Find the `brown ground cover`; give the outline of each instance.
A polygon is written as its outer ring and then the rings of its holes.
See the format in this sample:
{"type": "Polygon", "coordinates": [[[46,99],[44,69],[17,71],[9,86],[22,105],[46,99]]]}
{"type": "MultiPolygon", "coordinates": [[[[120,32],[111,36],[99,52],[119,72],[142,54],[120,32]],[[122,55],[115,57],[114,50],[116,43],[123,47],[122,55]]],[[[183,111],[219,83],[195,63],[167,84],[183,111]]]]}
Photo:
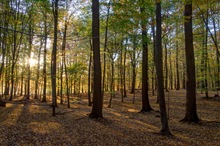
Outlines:
{"type": "Polygon", "coordinates": [[[132,103],[133,95],[129,94],[127,98],[125,98],[122,104],[119,92],[112,102],[112,108],[107,108],[109,96],[107,92],[105,96],[103,112],[104,119],[90,119],[88,116],[92,108],[87,106],[86,94],[80,98],[76,97],[72,97],[71,108],[68,110],[66,103],[63,105],[58,104],[57,113],[56,117],[52,117],[50,103],[42,103],[37,100],[32,99],[28,102],[19,100],[21,97],[12,102],[8,102],[5,107],[0,107],[0,146],[9,145],[69,145],[104,145],[115,145],[119,146],[124,145],[136,145],[140,146],[149,145],[201,145],[220,146],[220,102],[213,98],[211,99],[201,99],[203,95],[198,94],[197,106],[198,110],[198,116],[203,120],[198,124],[179,123],[179,121],[184,117],[185,109],[185,90],[175,91],[173,90],[169,92],[169,106],[168,105],[168,93],[166,93],[167,107],[169,107],[169,126],[173,136],[164,136],[159,134],[160,127],[159,108],[155,96],[150,96],[151,105],[154,111],[147,113],[138,113],[141,108],[141,94],[136,94],[135,104],[132,103]]]}

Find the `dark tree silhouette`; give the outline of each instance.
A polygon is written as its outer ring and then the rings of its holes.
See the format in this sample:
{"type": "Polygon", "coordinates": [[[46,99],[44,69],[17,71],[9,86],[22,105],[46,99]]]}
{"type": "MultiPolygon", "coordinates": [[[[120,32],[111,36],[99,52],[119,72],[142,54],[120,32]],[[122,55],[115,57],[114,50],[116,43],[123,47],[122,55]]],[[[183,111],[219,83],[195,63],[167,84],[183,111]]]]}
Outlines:
{"type": "Polygon", "coordinates": [[[193,122],[198,123],[199,121],[199,119],[197,115],[196,98],[196,87],[195,68],[194,52],[193,47],[193,42],[192,23],[192,2],[191,0],[187,0],[185,5],[184,16],[185,20],[184,23],[185,41],[185,45],[186,63],[186,72],[187,76],[186,87],[186,110],[184,119],[180,120],[183,122],[193,122]]]}
{"type": "Polygon", "coordinates": [[[161,122],[162,126],[161,133],[169,135],[171,132],[169,130],[167,115],[166,110],[165,97],[164,92],[164,88],[163,71],[162,54],[162,49],[161,26],[161,3],[162,2],[158,1],[156,3],[156,41],[155,58],[156,72],[157,76],[158,88],[158,94],[159,102],[160,112],[161,122]]]}
{"type": "MultiPolygon", "coordinates": [[[[152,110],[152,109],[150,105],[148,93],[148,47],[147,38],[146,21],[145,23],[146,19],[144,16],[144,20],[142,20],[142,45],[143,49],[142,54],[142,107],[141,112],[147,112],[152,110]]],[[[147,15],[145,13],[146,9],[145,7],[141,7],[141,13],[145,16],[147,15]]]]}
{"type": "Polygon", "coordinates": [[[53,109],[52,111],[52,115],[55,116],[55,112],[56,100],[56,63],[57,47],[57,34],[58,18],[58,0],[55,0],[53,3],[53,7],[54,23],[54,36],[53,47],[51,61],[51,75],[52,91],[52,105],[53,109]]]}
{"type": "Polygon", "coordinates": [[[101,72],[100,53],[100,45],[99,26],[99,21],[100,23],[99,16],[99,0],[92,0],[92,28],[93,52],[94,73],[94,85],[93,102],[92,111],[89,116],[92,118],[101,118],[104,116],[102,115],[103,99],[101,89],[101,72]]]}

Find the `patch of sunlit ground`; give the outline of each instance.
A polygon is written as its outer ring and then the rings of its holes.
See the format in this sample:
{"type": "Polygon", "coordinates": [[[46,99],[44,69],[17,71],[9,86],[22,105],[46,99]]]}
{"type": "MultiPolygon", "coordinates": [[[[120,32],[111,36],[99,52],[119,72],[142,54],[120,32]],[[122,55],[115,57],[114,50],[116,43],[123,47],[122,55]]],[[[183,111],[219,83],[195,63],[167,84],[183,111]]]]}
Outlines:
{"type": "Polygon", "coordinates": [[[7,117],[5,117],[3,122],[1,123],[4,125],[16,125],[18,121],[19,117],[21,114],[23,106],[22,104],[16,105],[11,104],[7,104],[7,108],[11,109],[10,113],[7,113],[7,117]],[[13,107],[16,106],[16,108],[13,107]]]}
{"type": "Polygon", "coordinates": [[[38,105],[32,105],[30,106],[29,106],[28,110],[30,113],[31,114],[35,114],[40,113],[41,114],[48,113],[49,115],[50,111],[47,110],[42,108],[38,105]]]}
{"type": "Polygon", "coordinates": [[[28,128],[32,130],[33,132],[41,134],[53,134],[53,132],[60,131],[62,130],[62,125],[60,123],[51,121],[47,122],[49,121],[40,121],[36,122],[31,122],[28,124],[28,128]]]}
{"type": "Polygon", "coordinates": [[[134,113],[138,113],[140,111],[136,109],[128,109],[128,112],[134,113]]]}

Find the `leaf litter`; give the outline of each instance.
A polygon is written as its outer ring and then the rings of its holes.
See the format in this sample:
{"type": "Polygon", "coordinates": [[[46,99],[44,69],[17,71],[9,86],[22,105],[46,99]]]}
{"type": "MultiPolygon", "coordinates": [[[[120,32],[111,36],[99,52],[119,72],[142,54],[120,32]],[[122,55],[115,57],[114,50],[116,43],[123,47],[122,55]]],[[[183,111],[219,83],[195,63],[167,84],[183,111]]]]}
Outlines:
{"type": "Polygon", "coordinates": [[[141,94],[136,94],[135,102],[133,105],[133,94],[128,94],[128,97],[124,98],[124,102],[122,104],[119,93],[113,100],[112,103],[112,109],[107,107],[110,95],[105,94],[103,109],[103,119],[90,119],[88,115],[91,111],[91,107],[87,106],[87,98],[86,94],[81,96],[81,98],[74,97],[75,102],[71,102],[71,108],[67,109],[67,105],[65,102],[62,106],[60,103],[56,109],[57,116],[53,117],[51,111],[52,113],[51,103],[43,103],[38,100],[32,99],[28,102],[21,101],[7,102],[6,107],[0,107],[0,145],[54,145],[72,145],[76,146],[85,145],[101,145],[105,146],[120,145],[137,145],[139,146],[146,145],[211,145],[220,146],[220,102],[211,99],[209,100],[198,97],[197,102],[197,106],[198,114],[201,119],[200,124],[186,123],[180,123],[179,121],[184,117],[185,111],[185,90],[176,91],[172,90],[169,94],[169,103],[168,100],[168,94],[166,93],[167,106],[170,110],[167,110],[169,117],[169,126],[173,136],[164,136],[159,133],[161,125],[159,115],[159,106],[156,102],[156,96],[150,96],[150,102],[154,111],[146,113],[139,113],[141,106],[141,94]]]}

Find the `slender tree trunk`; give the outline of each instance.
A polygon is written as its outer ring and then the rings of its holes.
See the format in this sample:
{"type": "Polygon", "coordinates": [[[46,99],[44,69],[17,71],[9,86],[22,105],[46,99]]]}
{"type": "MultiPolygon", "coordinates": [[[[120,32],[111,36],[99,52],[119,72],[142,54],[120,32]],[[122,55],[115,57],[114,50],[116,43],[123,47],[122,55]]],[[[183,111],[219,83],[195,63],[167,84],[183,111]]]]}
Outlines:
{"type": "Polygon", "coordinates": [[[102,93],[103,91],[102,96],[104,96],[105,88],[105,84],[106,70],[106,51],[107,47],[108,35],[108,26],[109,14],[110,8],[111,0],[109,0],[108,6],[107,9],[107,16],[106,20],[105,33],[104,49],[104,57],[103,55],[104,58],[103,59],[104,63],[103,68],[103,72],[102,87],[102,93]]]}
{"type": "Polygon", "coordinates": [[[63,51],[62,49],[62,59],[61,63],[60,76],[60,104],[63,104],[63,70],[64,68],[63,65],[64,67],[63,63],[64,65],[63,60],[63,54],[64,56],[63,51]]]}
{"type": "Polygon", "coordinates": [[[167,57],[168,59],[167,55],[168,53],[167,49],[167,45],[165,42],[165,57],[164,55],[165,59],[164,63],[165,65],[165,89],[167,93],[168,91],[168,61],[167,57]]]}
{"type": "Polygon", "coordinates": [[[65,77],[66,81],[66,89],[67,101],[67,105],[68,103],[67,107],[70,108],[70,98],[69,91],[69,87],[68,83],[69,83],[67,69],[66,64],[66,60],[64,57],[64,65],[65,71],[65,75],[66,79],[65,77]]]}
{"type": "MultiPolygon", "coordinates": [[[[123,87],[124,97],[127,97],[126,84],[126,74],[125,76],[126,70],[126,61],[127,51],[126,46],[124,51],[124,55],[123,59],[124,57],[123,62],[123,87]]],[[[126,39],[126,44],[128,44],[128,39],[126,39]]]]}
{"type": "Polygon", "coordinates": [[[58,18],[58,1],[60,0],[55,0],[53,3],[53,8],[54,24],[54,36],[53,47],[51,61],[51,75],[52,91],[52,115],[55,116],[56,99],[56,70],[57,58],[56,60],[57,52],[57,34],[58,18]]]}
{"type": "Polygon", "coordinates": [[[32,29],[32,24],[30,21],[29,28],[29,34],[31,34],[29,37],[29,42],[28,57],[28,77],[27,82],[28,80],[27,89],[28,87],[27,92],[26,99],[29,100],[30,98],[30,93],[31,95],[30,91],[31,93],[30,88],[30,82],[31,78],[30,80],[31,74],[31,70],[30,61],[31,57],[32,45],[33,39],[32,35],[33,27],[32,29]]]}
{"type": "Polygon", "coordinates": [[[136,78],[136,36],[134,36],[133,43],[133,49],[131,57],[132,72],[132,81],[131,92],[129,93],[134,94],[135,92],[136,78]]]}
{"type": "Polygon", "coordinates": [[[46,89],[47,85],[45,84],[47,84],[47,80],[46,67],[47,50],[47,25],[46,20],[47,18],[45,13],[44,16],[44,33],[45,37],[44,40],[45,38],[44,48],[43,63],[43,97],[42,102],[46,102],[47,101],[46,98],[46,89]]]}
{"type": "MultiPolygon", "coordinates": [[[[67,27],[67,20],[65,20],[65,25],[63,38],[62,47],[62,68],[61,73],[62,71],[61,75],[62,73],[63,75],[63,65],[65,70],[66,84],[66,91],[68,106],[66,107],[70,108],[70,104],[69,93],[68,76],[66,64],[66,56],[65,51],[66,45],[66,41],[67,27]]],[[[61,102],[63,102],[62,99],[61,102]]],[[[62,95],[61,96],[62,98],[62,95]]]]}
{"type": "MultiPolygon", "coordinates": [[[[76,84],[77,82],[74,78],[74,80],[73,91],[74,89],[73,93],[75,96],[76,94],[76,84]]],[[[75,78],[76,78],[76,77],[75,76],[75,78]]]]}
{"type": "Polygon", "coordinates": [[[123,76],[124,72],[123,71],[123,49],[122,47],[120,54],[120,79],[121,89],[120,87],[121,93],[121,102],[125,101],[124,100],[124,92],[123,89],[124,91],[123,81],[124,83],[123,79],[124,81],[123,76]]]}
{"type": "MultiPolygon", "coordinates": [[[[9,78],[10,71],[7,69],[5,71],[5,75],[4,73],[5,77],[5,82],[4,95],[9,95],[9,88],[10,84],[9,86],[10,82],[9,84],[10,76],[9,78]]],[[[6,58],[6,68],[10,68],[9,67],[10,63],[9,61],[9,58],[6,58]]]]}
{"type": "Polygon", "coordinates": [[[169,78],[170,77],[169,79],[170,83],[170,88],[172,91],[173,87],[173,73],[172,62],[172,58],[171,49],[169,52],[169,58],[170,70],[169,68],[170,72],[169,78]]]}
{"type": "Polygon", "coordinates": [[[155,58],[156,70],[158,86],[158,96],[159,100],[160,114],[162,127],[161,129],[161,133],[165,134],[170,135],[171,133],[169,129],[167,116],[166,109],[165,99],[164,90],[163,72],[162,54],[162,46],[161,29],[161,3],[162,2],[158,1],[156,3],[156,41],[155,58]]]}
{"type": "MultiPolygon", "coordinates": [[[[5,19],[4,22],[5,20],[4,26],[6,29],[6,31],[3,31],[3,32],[2,42],[0,42],[1,46],[0,47],[2,48],[1,51],[2,55],[1,53],[2,60],[0,68],[0,79],[1,79],[3,71],[5,64],[5,58],[6,54],[7,44],[6,38],[8,33],[7,29],[8,27],[8,23],[5,19]]],[[[0,32],[1,33],[2,35],[2,32],[0,32]]]]}
{"type": "Polygon", "coordinates": [[[179,52],[178,41],[176,41],[176,90],[180,90],[180,84],[179,71],[179,52]]]}
{"type": "Polygon", "coordinates": [[[93,51],[92,47],[92,43],[90,39],[89,43],[90,41],[90,51],[89,62],[88,77],[88,106],[91,106],[92,105],[91,96],[91,71],[92,57],[92,49],[93,51]]]}
{"type": "Polygon", "coordinates": [[[184,119],[180,120],[183,122],[191,122],[198,123],[199,121],[199,119],[197,115],[196,96],[196,87],[195,68],[194,52],[193,47],[193,40],[192,21],[192,1],[190,0],[188,1],[186,1],[184,14],[185,18],[184,24],[185,40],[185,44],[186,62],[186,71],[187,75],[186,92],[186,110],[184,119]]]}
{"type": "MultiPolygon", "coordinates": [[[[14,82],[14,69],[16,61],[15,60],[16,53],[17,47],[17,39],[15,31],[13,34],[13,41],[14,45],[13,43],[14,47],[13,45],[12,57],[11,72],[11,89],[10,96],[9,100],[12,101],[13,96],[14,82]]],[[[13,28],[16,30],[16,27],[13,28]]]]}
{"type": "Polygon", "coordinates": [[[20,96],[24,95],[23,94],[23,88],[24,76],[23,70],[22,69],[21,77],[21,81],[20,92],[20,96]]]}
{"type": "Polygon", "coordinates": [[[110,90],[111,93],[108,107],[111,108],[112,99],[115,93],[114,88],[114,59],[112,55],[111,58],[111,77],[110,90]]]}
{"type": "Polygon", "coordinates": [[[99,25],[100,22],[99,17],[99,0],[92,0],[92,28],[93,46],[93,54],[94,72],[94,84],[96,87],[94,88],[93,99],[93,103],[92,110],[89,116],[92,118],[101,118],[103,117],[102,112],[103,104],[103,100],[101,88],[102,88],[101,83],[101,72],[100,53],[100,46],[99,25]]]}
{"type": "Polygon", "coordinates": [[[40,66],[40,62],[41,50],[43,45],[43,41],[41,38],[40,46],[38,54],[38,58],[37,69],[37,77],[35,83],[35,93],[34,98],[37,99],[38,99],[38,97],[39,93],[38,95],[39,87],[39,80],[40,66]]]}
{"type": "MultiPolygon", "coordinates": [[[[207,75],[208,71],[207,73],[208,66],[207,68],[208,64],[208,51],[207,49],[208,45],[207,47],[208,43],[207,45],[208,41],[208,30],[207,25],[204,26],[207,26],[203,29],[205,29],[204,34],[203,45],[202,56],[201,63],[202,67],[201,67],[202,83],[201,81],[202,90],[206,91],[205,92],[205,98],[206,98],[210,97],[208,95],[208,78],[207,80],[208,76],[207,78],[208,73],[207,75]]],[[[207,14],[206,23],[208,23],[208,11],[207,9],[207,14]]]]}
{"type": "MultiPolygon", "coordinates": [[[[155,92],[156,88],[155,90],[157,83],[157,79],[155,73],[155,55],[156,45],[156,41],[155,26],[155,20],[153,16],[152,18],[152,22],[151,27],[153,38],[153,54],[154,66],[152,70],[152,95],[155,95],[155,92]]],[[[159,103],[159,99],[157,95],[157,98],[156,103],[159,103]]]]}

